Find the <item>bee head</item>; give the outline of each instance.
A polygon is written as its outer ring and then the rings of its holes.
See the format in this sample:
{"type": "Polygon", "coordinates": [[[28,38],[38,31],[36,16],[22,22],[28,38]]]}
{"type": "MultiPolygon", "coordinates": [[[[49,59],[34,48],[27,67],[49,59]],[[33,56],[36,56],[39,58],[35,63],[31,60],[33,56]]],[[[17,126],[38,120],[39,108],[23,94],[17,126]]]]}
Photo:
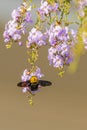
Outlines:
{"type": "Polygon", "coordinates": [[[38,78],[36,76],[32,76],[30,79],[30,83],[38,83],[38,78]]]}

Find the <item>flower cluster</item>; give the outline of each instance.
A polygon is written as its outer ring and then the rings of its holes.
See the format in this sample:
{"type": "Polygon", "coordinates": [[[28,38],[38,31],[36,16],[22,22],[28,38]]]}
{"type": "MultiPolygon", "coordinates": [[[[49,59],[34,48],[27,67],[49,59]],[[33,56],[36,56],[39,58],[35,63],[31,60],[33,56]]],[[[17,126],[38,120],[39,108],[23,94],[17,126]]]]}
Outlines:
{"type": "Polygon", "coordinates": [[[50,29],[46,32],[48,32],[49,40],[49,42],[51,46],[55,46],[57,44],[67,42],[69,41],[68,28],[69,27],[64,27],[63,29],[60,25],[56,25],[52,24],[50,27],[50,29]]]}
{"type": "MultiPolygon", "coordinates": [[[[25,82],[31,79],[32,76],[36,76],[38,80],[45,75],[43,73],[42,75],[40,68],[38,67],[35,68],[37,69],[31,72],[26,69],[24,71],[22,77],[21,75],[22,82],[25,82]]],[[[26,86],[26,88],[25,86],[22,90],[23,92],[27,92],[31,90],[28,89],[30,88],[26,86]]]]}
{"type": "Polygon", "coordinates": [[[44,34],[40,31],[35,28],[32,28],[32,29],[29,33],[27,45],[27,49],[28,48],[31,46],[33,45],[31,44],[34,44],[38,46],[46,45],[46,34],[44,34]]]}
{"type": "Polygon", "coordinates": [[[55,3],[55,2],[51,3],[50,1],[49,2],[48,1],[43,1],[43,0],[41,0],[41,5],[40,8],[38,8],[38,12],[40,14],[41,17],[49,15],[52,12],[58,11],[58,3],[55,3]],[[49,3],[50,2],[50,3],[49,3]]]}
{"type": "MultiPolygon", "coordinates": [[[[48,58],[49,64],[61,71],[60,75],[62,78],[61,74],[62,74],[66,71],[63,71],[65,65],[66,66],[70,66],[70,64],[72,68],[77,68],[72,66],[74,65],[74,62],[76,66],[76,60],[78,61],[79,57],[83,54],[84,50],[87,50],[87,0],[76,0],[78,1],[72,0],[74,1],[68,0],[41,0],[41,2],[40,7],[36,9],[37,19],[32,29],[30,31],[29,29],[29,34],[27,40],[24,42],[26,43],[26,47],[28,50],[29,57],[28,59],[30,67],[29,71],[25,69],[21,78],[23,83],[29,80],[30,80],[32,76],[36,76],[39,80],[43,75],[41,72],[40,68],[36,67],[36,63],[38,56],[38,49],[42,46],[46,45],[50,46],[48,50],[48,58]],[[74,3],[73,4],[71,3],[75,1],[77,5],[76,8],[77,13],[79,16],[78,22],[74,21],[71,21],[70,16],[71,8],[74,3]],[[73,25],[76,24],[76,28],[74,30],[72,25],[71,24],[73,25]]],[[[32,23],[31,14],[30,15],[31,5],[25,0],[24,1],[18,9],[13,11],[12,14],[12,20],[11,20],[6,24],[4,34],[3,34],[6,45],[11,45],[12,41],[18,42],[20,46],[22,44],[21,40],[22,34],[25,34],[26,32],[27,23],[32,23]]],[[[29,91],[29,87],[25,86],[22,91],[25,92],[29,91]]],[[[6,47],[10,48],[9,46],[6,47]]]]}
{"type": "Polygon", "coordinates": [[[69,45],[65,43],[63,43],[58,45],[57,45],[53,47],[53,46],[48,49],[48,56],[49,64],[54,66],[56,68],[63,68],[65,64],[66,65],[69,65],[73,60],[73,54],[71,54],[71,49],[69,45]]]}
{"type": "Polygon", "coordinates": [[[72,55],[73,51],[71,54],[71,50],[74,45],[74,41],[76,36],[76,32],[73,30],[69,30],[69,28],[67,27],[63,27],[63,28],[59,25],[51,25],[50,29],[48,31],[49,38],[49,42],[51,46],[49,50],[48,51],[48,58],[50,65],[52,65],[57,68],[60,68],[64,66],[65,65],[69,65],[73,60],[73,53],[72,55]]]}
{"type": "Polygon", "coordinates": [[[7,44],[8,44],[12,42],[13,41],[18,41],[20,46],[21,44],[21,40],[20,42],[21,38],[21,35],[24,34],[25,34],[26,30],[26,25],[29,21],[30,24],[32,22],[31,18],[30,9],[31,11],[31,6],[28,6],[26,2],[24,2],[24,4],[23,2],[19,8],[18,6],[18,9],[13,10],[12,15],[12,20],[9,21],[5,26],[5,30],[3,35],[5,40],[3,41],[7,44]]]}
{"type": "Polygon", "coordinates": [[[26,69],[24,71],[22,76],[21,77],[22,81],[24,81],[31,80],[29,79],[33,76],[35,76],[39,79],[45,75],[43,73],[42,75],[40,68],[38,67],[36,67],[35,71],[33,71],[31,72],[26,69]]]}
{"type": "Polygon", "coordinates": [[[83,16],[87,15],[87,0],[79,0],[78,3],[78,12],[80,17],[85,17],[83,16]]]}

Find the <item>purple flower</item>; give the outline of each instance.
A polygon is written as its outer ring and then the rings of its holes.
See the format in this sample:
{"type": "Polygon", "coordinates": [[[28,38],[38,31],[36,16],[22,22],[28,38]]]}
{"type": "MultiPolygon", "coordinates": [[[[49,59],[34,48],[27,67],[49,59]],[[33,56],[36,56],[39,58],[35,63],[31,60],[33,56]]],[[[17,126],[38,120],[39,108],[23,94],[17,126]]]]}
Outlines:
{"type": "MultiPolygon", "coordinates": [[[[22,82],[25,82],[31,79],[31,77],[35,76],[36,78],[37,76],[38,81],[42,76],[43,78],[44,74],[42,74],[40,68],[38,67],[37,66],[35,71],[32,71],[30,72],[26,69],[25,69],[22,76],[21,75],[22,82]]],[[[30,91],[32,90],[28,87],[30,86],[25,85],[27,86],[23,88],[22,91],[23,92],[25,93],[29,91],[30,92],[33,94],[37,93],[39,90],[39,89],[35,91],[30,91]]],[[[37,87],[40,88],[40,85],[37,87]]]]}
{"type": "Polygon", "coordinates": [[[29,87],[24,87],[22,90],[23,93],[25,93],[29,91],[29,87]]]}
{"type": "Polygon", "coordinates": [[[77,34],[75,30],[72,30],[65,26],[66,27],[59,26],[61,25],[55,25],[53,24],[51,25],[49,30],[47,30],[48,38],[50,45],[53,46],[63,43],[70,44],[75,44],[76,38],[77,38],[77,34]]]}
{"type": "Polygon", "coordinates": [[[67,41],[69,38],[68,31],[68,27],[65,27],[63,30],[62,28],[58,34],[58,39],[61,41],[67,41]]]}
{"type": "Polygon", "coordinates": [[[57,48],[59,53],[63,56],[67,55],[68,54],[70,50],[70,46],[68,44],[64,43],[61,44],[57,46],[59,47],[57,48]]]}
{"type": "Polygon", "coordinates": [[[22,42],[17,43],[20,45],[18,46],[22,46],[22,42]]]}
{"type": "Polygon", "coordinates": [[[80,17],[84,17],[85,15],[85,9],[87,6],[87,0],[79,0],[78,3],[78,12],[80,17]]]}
{"type": "Polygon", "coordinates": [[[50,4],[49,7],[49,11],[52,12],[56,12],[57,11],[59,6],[58,3],[52,3],[54,4],[50,4]]]}
{"type": "Polygon", "coordinates": [[[57,48],[53,47],[51,47],[48,51],[48,56],[49,64],[55,66],[53,67],[59,68],[63,66],[63,61],[62,57],[58,54],[57,48]]]}
{"type": "Polygon", "coordinates": [[[29,70],[25,69],[22,76],[21,77],[22,81],[26,81],[30,79],[30,75],[28,75],[28,71],[29,70]]]}
{"type": "Polygon", "coordinates": [[[60,25],[56,25],[56,26],[52,24],[50,27],[50,28],[47,32],[49,36],[49,39],[50,45],[55,46],[57,44],[64,42],[66,42],[70,39],[69,34],[68,27],[66,27],[62,28],[60,25]]]}
{"type": "Polygon", "coordinates": [[[5,39],[5,41],[4,39],[5,43],[7,43],[11,41],[12,40],[17,41],[15,40],[20,40],[21,38],[22,30],[20,28],[18,31],[17,26],[18,26],[16,22],[12,20],[11,22],[11,20],[6,24],[5,29],[5,31],[3,35],[5,39]]]}
{"type": "Polygon", "coordinates": [[[87,33],[84,33],[83,31],[82,37],[84,45],[84,48],[87,49],[87,33]]]}
{"type": "Polygon", "coordinates": [[[63,43],[55,46],[50,47],[48,50],[48,56],[49,64],[52,65],[57,68],[63,67],[65,65],[70,64],[73,60],[73,56],[71,54],[70,45],[66,44],[67,43],[63,43]]]}
{"type": "Polygon", "coordinates": [[[28,11],[26,14],[25,21],[31,23],[33,22],[31,18],[31,15],[28,11]]]}
{"type": "Polygon", "coordinates": [[[41,6],[38,10],[38,12],[42,15],[46,14],[47,15],[49,13],[48,8],[48,2],[46,1],[43,2],[43,0],[41,2],[41,6]]]}
{"type": "Polygon", "coordinates": [[[21,77],[22,81],[24,81],[31,80],[29,79],[33,76],[35,76],[39,79],[44,76],[41,72],[40,68],[38,67],[36,67],[36,70],[32,72],[29,72],[26,68],[24,71],[22,76],[21,77]]]}
{"type": "Polygon", "coordinates": [[[60,55],[56,55],[54,59],[53,57],[53,65],[55,68],[59,68],[63,67],[63,59],[60,55]]]}
{"type": "Polygon", "coordinates": [[[31,10],[31,6],[30,6],[25,2],[23,2],[20,7],[16,8],[18,9],[13,10],[12,15],[12,20],[9,21],[5,26],[5,30],[3,35],[5,43],[7,44],[12,41],[15,41],[22,42],[20,41],[23,33],[24,35],[26,31],[27,22],[31,22],[30,23],[32,22],[31,17],[31,15],[29,11],[31,10]]]}
{"type": "Polygon", "coordinates": [[[40,15],[40,16],[44,16],[50,14],[48,13],[54,12],[58,10],[58,4],[56,3],[50,4],[46,1],[41,0],[41,5],[39,9],[38,7],[38,11],[40,15]]]}
{"type": "Polygon", "coordinates": [[[18,10],[14,9],[11,15],[14,21],[17,21],[21,16],[20,12],[18,10]]]}
{"type": "Polygon", "coordinates": [[[39,46],[46,45],[46,38],[45,34],[44,34],[40,31],[35,28],[31,28],[33,29],[29,32],[28,40],[27,47],[29,47],[33,44],[37,44],[39,46]]]}

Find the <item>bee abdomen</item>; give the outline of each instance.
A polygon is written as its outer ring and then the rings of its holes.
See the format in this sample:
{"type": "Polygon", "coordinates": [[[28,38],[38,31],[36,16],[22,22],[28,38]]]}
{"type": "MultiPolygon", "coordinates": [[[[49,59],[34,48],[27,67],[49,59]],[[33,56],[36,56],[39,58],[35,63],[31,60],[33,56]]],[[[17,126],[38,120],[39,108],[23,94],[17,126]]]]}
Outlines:
{"type": "Polygon", "coordinates": [[[38,90],[38,84],[32,84],[30,85],[31,91],[35,91],[38,90]]]}

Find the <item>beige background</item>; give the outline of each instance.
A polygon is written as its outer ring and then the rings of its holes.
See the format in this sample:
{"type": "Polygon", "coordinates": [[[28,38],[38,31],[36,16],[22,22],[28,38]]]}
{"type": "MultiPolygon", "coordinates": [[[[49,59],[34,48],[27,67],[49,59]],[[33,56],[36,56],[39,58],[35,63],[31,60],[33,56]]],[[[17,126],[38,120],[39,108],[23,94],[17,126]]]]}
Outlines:
{"type": "MultiPolygon", "coordinates": [[[[22,93],[20,88],[18,88],[16,84],[20,81],[20,78],[23,71],[28,65],[27,62],[27,58],[26,51],[25,47],[20,47],[17,45],[13,45],[12,49],[6,50],[4,44],[2,35],[4,30],[4,25],[10,18],[11,11],[18,6],[21,2],[21,0],[16,0],[18,1],[12,0],[0,0],[0,130],[54,130],[87,130],[87,54],[81,57],[78,68],[75,74],[71,75],[67,73],[65,75],[62,79],[58,78],[56,70],[48,65],[48,62],[46,58],[47,56],[47,47],[41,48],[40,53],[38,64],[39,67],[41,67],[42,71],[45,75],[44,79],[46,79],[52,81],[53,85],[50,87],[43,88],[34,98],[35,105],[32,108],[27,101],[27,95],[22,93]]],[[[72,16],[73,18],[74,16],[74,12],[72,16]]]]}

